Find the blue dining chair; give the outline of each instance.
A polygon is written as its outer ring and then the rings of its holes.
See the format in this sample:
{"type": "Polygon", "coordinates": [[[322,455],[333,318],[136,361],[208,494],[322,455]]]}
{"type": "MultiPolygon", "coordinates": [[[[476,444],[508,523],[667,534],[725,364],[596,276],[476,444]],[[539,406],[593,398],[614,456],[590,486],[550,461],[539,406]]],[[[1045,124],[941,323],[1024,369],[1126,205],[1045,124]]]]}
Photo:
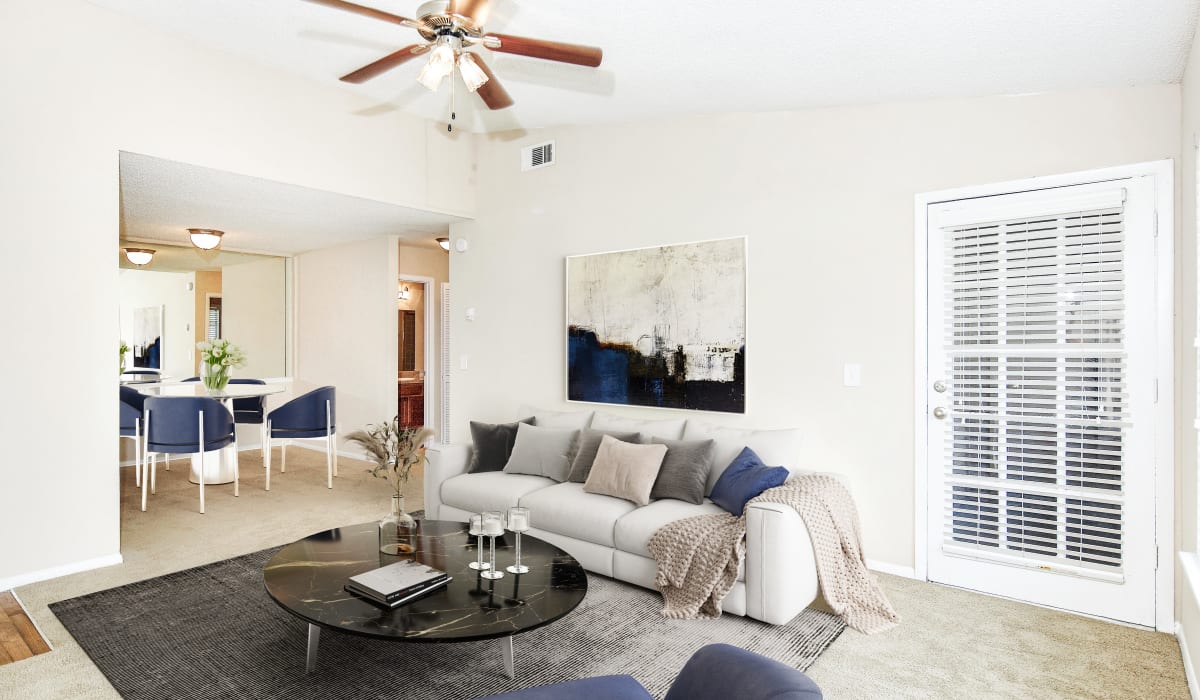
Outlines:
{"type": "MultiPolygon", "coordinates": [[[[142,511],[146,509],[146,484],[150,483],[151,493],[155,490],[155,459],[158,454],[201,454],[215,450],[221,450],[235,441],[235,429],[232,415],[219,401],[206,397],[148,397],[144,403],[145,439],[144,458],[150,456],[150,472],[142,477],[142,511]]],[[[205,492],[204,469],[197,469],[199,476],[200,514],[205,512],[205,492]]],[[[239,475],[236,460],[234,466],[234,496],[239,496],[239,475]]]]}
{"type": "MultiPolygon", "coordinates": [[[[338,472],[334,448],[334,437],[336,433],[336,400],[334,387],[326,386],[308,392],[269,412],[266,419],[266,431],[267,439],[265,452],[266,490],[270,488],[271,460],[271,447],[274,440],[285,440],[321,438],[325,440],[327,463],[327,487],[332,489],[332,479],[338,472]]],[[[286,472],[286,443],[281,446],[281,473],[286,472]]]]}
{"type": "MultiPolygon", "coordinates": [[[[265,463],[267,456],[267,442],[265,412],[265,404],[266,396],[262,397],[233,398],[232,404],[235,424],[260,425],[260,445],[262,449],[262,457],[265,463]]],[[[244,378],[231,378],[228,384],[243,384],[266,385],[265,381],[260,379],[244,378]]],[[[192,377],[182,381],[187,382],[195,382],[200,381],[200,377],[192,377]]]]}
{"type": "Polygon", "coordinates": [[[142,437],[143,411],[145,395],[127,386],[119,386],[120,408],[119,437],[132,439],[134,443],[135,461],[135,487],[141,487],[142,467],[142,452],[143,442],[142,437]]]}

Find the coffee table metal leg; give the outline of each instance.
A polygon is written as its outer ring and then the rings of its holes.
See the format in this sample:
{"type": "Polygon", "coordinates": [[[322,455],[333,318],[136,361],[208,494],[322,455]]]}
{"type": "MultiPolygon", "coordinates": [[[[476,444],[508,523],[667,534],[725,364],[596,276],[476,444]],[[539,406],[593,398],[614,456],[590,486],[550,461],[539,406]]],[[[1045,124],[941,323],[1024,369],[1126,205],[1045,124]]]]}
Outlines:
{"type": "Polygon", "coordinates": [[[513,636],[510,635],[499,640],[503,657],[506,675],[511,679],[515,679],[513,636]]]}
{"type": "MultiPolygon", "coordinates": [[[[308,636],[306,658],[306,673],[312,673],[315,669],[317,658],[320,633],[320,627],[309,623],[308,628],[308,636]]],[[[511,651],[510,653],[510,661],[511,659],[511,651]]]]}

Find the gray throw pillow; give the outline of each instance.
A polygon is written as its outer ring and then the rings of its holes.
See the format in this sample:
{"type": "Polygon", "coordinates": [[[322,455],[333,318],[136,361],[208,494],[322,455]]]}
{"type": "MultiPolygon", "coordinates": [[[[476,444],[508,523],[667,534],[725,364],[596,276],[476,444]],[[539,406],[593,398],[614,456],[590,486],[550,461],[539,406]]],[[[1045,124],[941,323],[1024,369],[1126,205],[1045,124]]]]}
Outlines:
{"type": "Polygon", "coordinates": [[[650,494],[652,499],[671,498],[698,505],[702,503],[705,495],[707,479],[711,468],[716,446],[713,439],[688,441],[653,438],[652,443],[667,445],[668,449],[650,494]]]}
{"type": "Polygon", "coordinates": [[[636,432],[622,432],[586,429],[581,432],[567,481],[581,483],[586,482],[604,436],[608,435],[623,442],[636,443],[640,442],[640,434],[636,432]]]}
{"type": "Polygon", "coordinates": [[[473,444],[473,455],[467,473],[475,473],[502,470],[509,459],[513,448],[519,424],[532,424],[534,418],[530,417],[517,422],[502,424],[492,424],[470,421],[470,427],[473,444]]]}
{"type": "Polygon", "coordinates": [[[538,427],[522,423],[518,425],[515,443],[508,461],[504,468],[505,473],[524,474],[548,477],[559,482],[566,481],[570,468],[570,457],[579,433],[579,430],[538,427]]]}

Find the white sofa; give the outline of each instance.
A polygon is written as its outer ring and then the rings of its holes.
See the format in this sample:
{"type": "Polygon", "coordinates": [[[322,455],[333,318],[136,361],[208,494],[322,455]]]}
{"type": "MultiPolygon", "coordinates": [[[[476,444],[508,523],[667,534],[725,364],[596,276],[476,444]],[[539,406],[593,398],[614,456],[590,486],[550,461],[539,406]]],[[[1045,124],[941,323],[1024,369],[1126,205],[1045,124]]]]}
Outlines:
{"type": "MultiPolygon", "coordinates": [[[[429,448],[424,483],[425,511],[428,518],[466,522],[472,514],[520,505],[530,509],[531,534],[556,545],[573,555],[587,570],[655,590],[656,565],[646,547],[651,535],[665,523],[700,514],[725,512],[707,498],[700,506],[672,499],[660,499],[640,508],[626,500],[584,492],[582,483],[558,483],[546,477],[498,472],[466,473],[471,457],[471,445],[437,445],[429,448]]],[[[764,503],[747,506],[747,553],[738,581],[723,602],[725,612],[751,617],[772,624],[786,624],[817,597],[818,587],[812,545],[807,528],[794,509],[779,504],[764,503]]],[[[634,431],[667,439],[716,440],[715,460],[706,486],[709,492],[730,461],[748,445],[769,465],[784,465],[795,473],[800,434],[793,430],[751,431],[716,427],[690,420],[638,421],[601,413],[583,412],[561,413],[531,410],[520,415],[534,415],[537,425],[560,427],[590,427],[597,430],[634,431]]]]}

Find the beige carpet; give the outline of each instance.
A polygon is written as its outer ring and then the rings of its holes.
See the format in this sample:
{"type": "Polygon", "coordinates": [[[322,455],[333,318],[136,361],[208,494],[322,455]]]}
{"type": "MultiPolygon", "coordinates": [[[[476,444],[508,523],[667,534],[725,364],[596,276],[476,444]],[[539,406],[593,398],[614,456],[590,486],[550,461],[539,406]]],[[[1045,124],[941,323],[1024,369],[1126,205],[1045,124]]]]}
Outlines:
{"type": "MultiPolygon", "coordinates": [[[[880,576],[904,622],[896,629],[869,637],[847,630],[808,671],[830,698],[1184,698],[1188,696],[1178,646],[1170,635],[1143,631],[907,579],[880,576]]],[[[289,473],[272,475],[272,492],[263,491],[262,465],[256,450],[242,453],[242,495],[234,499],[231,485],[206,489],[207,515],[198,514],[198,487],[186,481],[186,465],[179,461],[170,473],[159,469],[158,493],[150,499],[148,512],[140,512],[140,491],[134,488],[132,469],[121,469],[123,564],[20,588],[17,592],[55,651],[0,668],[0,698],[116,698],[116,693],[46,607],[48,603],[281,544],[336,525],[377,519],[388,509],[388,486],[366,474],[366,464],[344,458],[332,492],[324,487],[324,454],[289,448],[289,473]]],[[[422,508],[419,475],[410,488],[409,510],[422,508]]]]}

